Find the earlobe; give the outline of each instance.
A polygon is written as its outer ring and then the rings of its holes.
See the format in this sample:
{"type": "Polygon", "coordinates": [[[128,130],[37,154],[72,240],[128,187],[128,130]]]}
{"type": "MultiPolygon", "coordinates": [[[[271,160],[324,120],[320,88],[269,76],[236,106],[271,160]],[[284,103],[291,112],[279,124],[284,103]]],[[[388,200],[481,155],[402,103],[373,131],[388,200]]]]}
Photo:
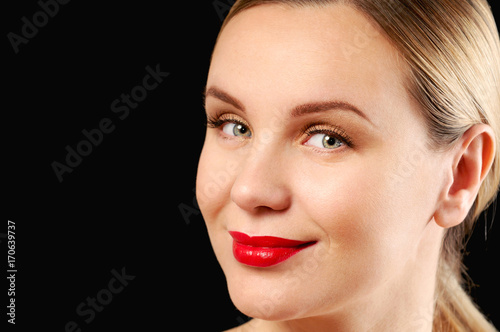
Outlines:
{"type": "Polygon", "coordinates": [[[456,226],[462,222],[466,217],[476,198],[481,185],[491,168],[495,154],[495,136],[490,126],[482,124],[471,127],[461,138],[455,148],[451,150],[451,155],[452,161],[451,166],[447,173],[449,177],[443,188],[434,218],[437,224],[444,228],[448,228],[456,226]]]}

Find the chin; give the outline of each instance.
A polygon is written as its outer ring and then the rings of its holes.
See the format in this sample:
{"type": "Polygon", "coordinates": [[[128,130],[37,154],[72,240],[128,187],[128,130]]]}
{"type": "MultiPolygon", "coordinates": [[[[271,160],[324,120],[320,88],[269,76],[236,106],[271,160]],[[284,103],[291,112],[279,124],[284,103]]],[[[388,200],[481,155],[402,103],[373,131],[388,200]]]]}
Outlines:
{"type": "Polygon", "coordinates": [[[318,290],[317,286],[324,286],[315,284],[313,280],[309,282],[304,282],[304,276],[298,277],[298,274],[282,266],[272,269],[267,270],[243,266],[236,263],[225,271],[230,296],[233,303],[241,312],[250,317],[270,321],[282,321],[296,319],[310,316],[317,313],[315,309],[318,309],[320,294],[315,294],[318,290]],[[309,289],[308,285],[314,286],[314,289],[309,289]]]}
{"type": "Polygon", "coordinates": [[[250,317],[270,321],[281,321],[290,320],[301,316],[303,309],[302,305],[297,305],[301,302],[292,302],[287,300],[287,296],[278,297],[268,296],[263,296],[260,294],[256,294],[252,291],[231,290],[231,288],[229,288],[231,299],[239,311],[250,317]]]}

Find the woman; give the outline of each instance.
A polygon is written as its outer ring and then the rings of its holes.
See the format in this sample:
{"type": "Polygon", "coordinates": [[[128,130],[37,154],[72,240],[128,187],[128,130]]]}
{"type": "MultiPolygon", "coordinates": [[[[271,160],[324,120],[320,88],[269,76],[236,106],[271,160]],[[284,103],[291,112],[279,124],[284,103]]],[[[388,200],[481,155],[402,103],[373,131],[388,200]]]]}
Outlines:
{"type": "Polygon", "coordinates": [[[216,255],[226,276],[231,299],[242,312],[255,318],[234,331],[495,331],[462,288],[461,248],[477,217],[495,198],[499,183],[500,83],[500,39],[486,0],[344,0],[242,0],[235,3],[222,28],[213,53],[206,89],[207,134],[198,169],[197,196],[216,255]]]}

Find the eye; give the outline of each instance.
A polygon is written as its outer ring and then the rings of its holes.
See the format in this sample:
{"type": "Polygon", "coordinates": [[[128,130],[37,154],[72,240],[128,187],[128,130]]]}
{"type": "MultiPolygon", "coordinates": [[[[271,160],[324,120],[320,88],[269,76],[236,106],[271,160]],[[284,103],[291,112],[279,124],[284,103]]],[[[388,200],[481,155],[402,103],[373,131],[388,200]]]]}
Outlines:
{"type": "Polygon", "coordinates": [[[340,148],[346,147],[353,148],[353,143],[349,135],[342,128],[332,124],[324,123],[318,123],[316,124],[308,125],[303,129],[303,133],[308,137],[302,144],[309,146],[312,146],[319,149],[324,150],[336,150],[340,148]]]}
{"type": "Polygon", "coordinates": [[[217,114],[214,116],[207,116],[207,127],[212,128],[218,129],[228,136],[244,138],[248,138],[252,137],[251,131],[246,123],[239,117],[233,114],[229,114],[217,114]]]}
{"type": "Polygon", "coordinates": [[[316,133],[318,134],[313,134],[306,143],[306,145],[308,145],[316,147],[323,149],[329,149],[331,150],[339,148],[345,144],[343,141],[336,137],[330,134],[324,133],[316,133]]]}
{"type": "Polygon", "coordinates": [[[230,136],[242,137],[247,138],[251,137],[251,133],[248,127],[240,123],[232,122],[228,122],[222,126],[222,131],[226,134],[230,136]]]}

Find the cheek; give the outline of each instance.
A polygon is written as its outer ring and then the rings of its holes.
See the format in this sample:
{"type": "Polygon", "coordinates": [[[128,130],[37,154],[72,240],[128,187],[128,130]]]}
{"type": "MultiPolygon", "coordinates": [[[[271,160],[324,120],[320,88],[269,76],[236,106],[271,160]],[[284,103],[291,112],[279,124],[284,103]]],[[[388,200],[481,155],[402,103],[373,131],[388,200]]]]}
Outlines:
{"type": "Polygon", "coordinates": [[[419,185],[423,178],[417,170],[412,177],[395,180],[391,166],[393,161],[375,159],[349,163],[349,167],[338,166],[338,171],[321,169],[309,172],[297,182],[298,202],[302,206],[297,209],[305,211],[305,215],[322,229],[331,255],[325,266],[325,274],[333,275],[333,271],[342,271],[345,277],[355,282],[344,283],[346,285],[364,285],[355,291],[364,289],[363,292],[385,280],[404,267],[404,262],[409,259],[418,241],[419,235],[428,221],[428,202],[419,200],[422,185],[419,185]]]}
{"type": "Polygon", "coordinates": [[[237,165],[234,160],[228,159],[226,155],[213,146],[215,138],[207,137],[199,162],[196,184],[196,196],[201,210],[207,224],[211,221],[230,200],[231,185],[234,181],[237,165]]]}
{"type": "Polygon", "coordinates": [[[235,164],[223,153],[218,150],[214,144],[214,138],[207,136],[203,150],[199,160],[198,171],[196,181],[196,193],[197,201],[207,227],[208,234],[212,244],[213,249],[220,264],[231,260],[232,251],[227,249],[231,247],[231,240],[224,228],[224,223],[220,220],[221,212],[230,202],[230,198],[231,186],[234,181],[235,171],[235,164]]]}
{"type": "Polygon", "coordinates": [[[384,235],[390,229],[383,224],[387,222],[385,207],[390,205],[390,197],[384,198],[377,189],[377,183],[370,177],[360,175],[360,170],[351,167],[339,173],[334,172],[319,179],[316,172],[311,172],[311,177],[302,179],[300,186],[306,190],[299,200],[303,210],[307,214],[308,218],[318,225],[324,232],[324,239],[329,247],[329,251],[332,255],[329,260],[327,266],[338,271],[350,271],[345,274],[351,278],[366,269],[371,270],[370,265],[376,265],[377,257],[383,257],[382,250],[384,235]]]}
{"type": "Polygon", "coordinates": [[[311,219],[318,223],[328,236],[331,243],[335,245],[348,245],[361,244],[366,241],[368,237],[377,237],[389,229],[387,213],[389,208],[394,204],[394,197],[383,189],[384,184],[373,165],[368,170],[364,163],[353,163],[348,167],[340,166],[330,169],[314,169],[301,177],[297,184],[295,192],[302,209],[308,214],[311,219]]]}

